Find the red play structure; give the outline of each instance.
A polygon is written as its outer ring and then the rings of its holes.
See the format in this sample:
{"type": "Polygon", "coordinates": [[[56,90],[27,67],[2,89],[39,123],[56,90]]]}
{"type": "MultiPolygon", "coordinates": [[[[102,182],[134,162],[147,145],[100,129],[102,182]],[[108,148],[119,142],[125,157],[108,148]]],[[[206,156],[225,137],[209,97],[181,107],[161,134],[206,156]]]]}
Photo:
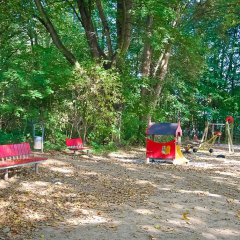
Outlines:
{"type": "Polygon", "coordinates": [[[150,159],[157,159],[172,160],[174,164],[174,160],[182,160],[186,163],[188,160],[184,158],[184,157],[181,151],[180,146],[177,145],[180,139],[179,139],[182,135],[182,130],[180,124],[180,122],[176,123],[151,123],[147,129],[146,132],[147,137],[146,144],[146,163],[150,163],[150,159]],[[174,140],[167,142],[158,142],[154,141],[154,137],[157,136],[161,136],[163,135],[174,136],[174,140]],[[151,136],[152,140],[150,138],[151,136]]]}

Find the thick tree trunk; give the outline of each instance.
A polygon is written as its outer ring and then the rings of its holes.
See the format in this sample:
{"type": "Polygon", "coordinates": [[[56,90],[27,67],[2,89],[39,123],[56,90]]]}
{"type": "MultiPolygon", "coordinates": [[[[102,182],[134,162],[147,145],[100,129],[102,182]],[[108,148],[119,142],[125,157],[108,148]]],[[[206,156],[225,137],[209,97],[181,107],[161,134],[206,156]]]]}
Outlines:
{"type": "Polygon", "coordinates": [[[161,59],[160,66],[159,70],[158,81],[154,89],[154,93],[152,97],[150,107],[150,111],[147,117],[149,123],[150,121],[151,123],[152,113],[155,110],[159,100],[162,90],[164,83],[165,78],[167,74],[169,60],[170,56],[171,46],[169,43],[165,49],[165,51],[161,59]]]}
{"type": "Polygon", "coordinates": [[[98,43],[98,40],[96,32],[93,25],[91,13],[91,7],[88,5],[91,4],[83,0],[79,0],[77,1],[79,10],[81,15],[82,24],[84,28],[86,36],[90,49],[91,54],[93,57],[94,58],[98,60],[102,57],[106,57],[102,50],[101,49],[98,43]]]}
{"type": "Polygon", "coordinates": [[[41,0],[34,0],[37,8],[40,14],[40,16],[39,20],[45,27],[51,36],[52,40],[55,45],[60,51],[68,61],[71,65],[80,67],[79,66],[79,62],[78,64],[77,60],[73,54],[65,47],[55,29],[47,14],[44,9],[42,5],[41,0]]]}
{"type": "Polygon", "coordinates": [[[117,0],[117,22],[116,20],[117,28],[118,48],[118,52],[120,56],[124,56],[128,49],[130,44],[131,36],[131,12],[133,4],[132,0],[117,0]]]}
{"type": "Polygon", "coordinates": [[[143,57],[142,72],[142,76],[145,77],[149,77],[150,75],[151,68],[152,56],[152,49],[151,44],[152,30],[153,18],[152,16],[148,16],[147,18],[146,29],[147,35],[146,40],[144,46],[143,57]]]}
{"type": "MultiPolygon", "coordinates": [[[[141,70],[143,79],[146,78],[150,77],[152,60],[152,48],[151,44],[152,30],[153,18],[152,16],[148,16],[146,20],[146,37],[145,41],[144,46],[142,61],[142,68],[141,70]]],[[[149,91],[146,87],[142,87],[141,90],[141,104],[142,104],[147,108],[149,107],[146,99],[147,95],[149,95],[149,91]]],[[[139,134],[141,134],[143,130],[143,127],[147,127],[142,123],[146,123],[146,115],[144,114],[140,114],[139,118],[140,122],[139,127],[139,134]]]]}
{"type": "Polygon", "coordinates": [[[224,66],[225,52],[225,47],[223,43],[222,45],[221,57],[220,62],[221,60],[220,65],[220,77],[223,78],[224,74],[224,66]]]}

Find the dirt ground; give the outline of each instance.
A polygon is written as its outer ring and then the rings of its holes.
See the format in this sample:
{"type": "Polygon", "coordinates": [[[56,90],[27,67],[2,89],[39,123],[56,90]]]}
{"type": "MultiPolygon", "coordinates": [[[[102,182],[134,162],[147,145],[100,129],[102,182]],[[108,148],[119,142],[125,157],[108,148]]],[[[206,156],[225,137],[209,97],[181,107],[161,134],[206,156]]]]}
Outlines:
{"type": "Polygon", "coordinates": [[[95,156],[78,155],[75,159],[70,154],[55,152],[45,154],[50,159],[39,166],[40,174],[36,176],[31,169],[26,167],[17,170],[8,181],[0,180],[0,240],[10,239],[23,240],[31,239],[38,240],[128,240],[132,239],[145,240],[173,239],[178,240],[217,239],[240,240],[240,147],[230,156],[222,144],[211,156],[208,152],[184,155],[191,161],[185,166],[177,166],[170,164],[154,163],[145,165],[145,149],[134,148],[130,150],[120,151],[103,156],[95,156]],[[220,154],[224,154],[226,158],[216,158],[220,154]]]}

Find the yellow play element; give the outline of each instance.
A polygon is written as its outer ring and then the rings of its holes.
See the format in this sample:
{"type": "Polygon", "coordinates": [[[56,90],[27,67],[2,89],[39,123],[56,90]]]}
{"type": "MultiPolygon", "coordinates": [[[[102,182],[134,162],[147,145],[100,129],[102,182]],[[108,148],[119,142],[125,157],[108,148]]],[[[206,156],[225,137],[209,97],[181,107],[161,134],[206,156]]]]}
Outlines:
{"type": "Polygon", "coordinates": [[[181,165],[186,164],[190,161],[184,157],[180,147],[179,145],[176,145],[176,157],[173,162],[173,164],[177,165],[181,165]]]}

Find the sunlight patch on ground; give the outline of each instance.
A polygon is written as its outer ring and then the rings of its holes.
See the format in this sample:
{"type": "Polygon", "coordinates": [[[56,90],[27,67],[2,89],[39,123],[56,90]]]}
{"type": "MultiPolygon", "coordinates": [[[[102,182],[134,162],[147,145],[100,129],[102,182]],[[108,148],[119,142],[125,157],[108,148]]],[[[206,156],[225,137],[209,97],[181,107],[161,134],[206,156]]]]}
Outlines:
{"type": "Polygon", "coordinates": [[[168,186],[170,187],[166,187],[162,188],[160,187],[157,189],[164,191],[170,191],[172,188],[172,186],[168,186]]]}
{"type": "Polygon", "coordinates": [[[199,195],[207,196],[219,198],[223,198],[222,197],[221,195],[209,193],[208,191],[200,191],[192,190],[194,191],[184,190],[179,190],[180,193],[193,193],[199,195]]]}
{"type": "Polygon", "coordinates": [[[188,166],[198,167],[205,168],[210,168],[214,166],[214,165],[209,163],[203,162],[190,162],[189,161],[188,166]]]}
{"type": "MultiPolygon", "coordinates": [[[[213,228],[208,230],[210,231],[208,232],[212,232],[212,234],[214,234],[220,237],[226,236],[227,237],[240,236],[240,230],[236,229],[222,228],[213,228]]],[[[230,237],[229,239],[231,239],[230,237]]]]}
{"type": "MultiPolygon", "coordinates": [[[[218,177],[214,176],[210,178],[212,179],[212,180],[217,183],[222,183],[226,182],[227,179],[223,177],[218,177]]],[[[215,171],[215,173],[221,173],[219,171],[215,171]]]]}
{"type": "Polygon", "coordinates": [[[21,186],[19,190],[24,191],[30,192],[34,192],[42,195],[49,194],[49,188],[51,185],[49,182],[37,181],[33,182],[23,182],[19,185],[21,186]]]}
{"type": "Polygon", "coordinates": [[[129,169],[127,170],[133,171],[137,171],[137,169],[132,167],[130,167],[126,169],[129,169]]]}
{"type": "Polygon", "coordinates": [[[139,163],[143,161],[142,156],[140,152],[141,157],[140,155],[139,157],[139,152],[132,151],[128,152],[123,151],[119,151],[117,152],[113,152],[107,155],[109,156],[109,157],[122,162],[134,162],[138,163],[139,161],[139,163]]]}
{"type": "Polygon", "coordinates": [[[0,180],[0,189],[4,189],[10,186],[10,182],[8,181],[0,180]]]}
{"type": "Polygon", "coordinates": [[[207,207],[196,206],[195,205],[194,210],[196,210],[200,212],[209,213],[210,212],[209,209],[205,208],[207,207]]]}
{"type": "Polygon", "coordinates": [[[239,173],[235,172],[237,173],[231,172],[221,172],[217,171],[215,172],[224,176],[230,176],[235,177],[239,175],[239,173]]]}
{"type": "Polygon", "coordinates": [[[218,238],[213,234],[205,232],[203,232],[202,235],[205,239],[210,240],[217,240],[218,238]]]}
{"type": "Polygon", "coordinates": [[[11,204],[10,201],[0,201],[0,213],[2,210],[3,209],[7,207],[11,204]]]}
{"type": "Polygon", "coordinates": [[[144,185],[147,184],[151,184],[151,182],[146,180],[138,180],[137,179],[136,184],[144,185]]]}
{"type": "Polygon", "coordinates": [[[106,160],[106,158],[99,156],[92,156],[91,158],[95,160],[107,161],[106,160]]]}
{"type": "Polygon", "coordinates": [[[99,175],[99,173],[91,171],[92,172],[84,172],[80,174],[85,175],[91,176],[92,174],[94,176],[99,175]]]}
{"type": "Polygon", "coordinates": [[[173,206],[175,210],[176,209],[182,210],[184,207],[180,204],[176,204],[176,202],[173,206]]]}
{"type": "Polygon", "coordinates": [[[50,170],[61,173],[68,174],[72,174],[73,172],[73,170],[65,167],[66,168],[53,167],[49,167],[50,170]]]}
{"type": "Polygon", "coordinates": [[[39,220],[37,221],[42,220],[44,220],[46,216],[42,213],[37,212],[30,209],[28,209],[28,212],[23,213],[22,217],[23,216],[26,220],[27,219],[31,221],[34,221],[39,220]]]}
{"type": "Polygon", "coordinates": [[[168,222],[170,224],[174,227],[181,227],[183,225],[188,224],[185,220],[181,219],[181,215],[179,215],[179,219],[169,219],[168,222]]]}
{"type": "MultiPolygon", "coordinates": [[[[98,212],[85,209],[81,209],[81,214],[83,215],[79,216],[69,217],[66,219],[66,223],[68,224],[75,225],[81,225],[94,224],[107,223],[109,220],[107,218],[100,216],[98,212]]],[[[73,209],[72,209],[73,211],[75,210],[73,209]]]]}
{"type": "Polygon", "coordinates": [[[65,162],[58,160],[49,158],[45,163],[42,163],[46,165],[53,164],[55,165],[56,164],[59,166],[66,166],[66,162],[65,162]]]}
{"type": "Polygon", "coordinates": [[[155,213],[148,209],[137,209],[134,211],[140,214],[147,215],[152,215],[155,213]]]}

